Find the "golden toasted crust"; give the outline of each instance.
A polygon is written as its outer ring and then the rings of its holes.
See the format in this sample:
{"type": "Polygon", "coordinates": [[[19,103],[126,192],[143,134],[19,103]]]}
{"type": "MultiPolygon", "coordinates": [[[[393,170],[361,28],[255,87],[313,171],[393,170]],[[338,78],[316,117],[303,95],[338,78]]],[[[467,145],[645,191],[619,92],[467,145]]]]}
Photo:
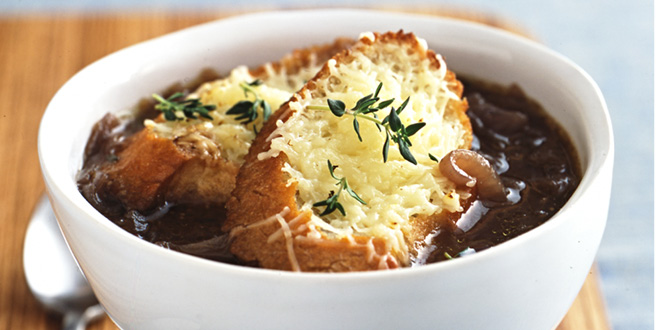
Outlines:
{"type": "MultiPolygon", "coordinates": [[[[231,232],[232,240],[231,252],[246,262],[257,262],[262,267],[275,269],[330,272],[356,271],[395,268],[404,265],[405,261],[395,259],[388,251],[386,242],[381,239],[364,237],[343,238],[339,240],[330,239],[306,225],[310,218],[310,214],[301,214],[296,202],[296,183],[287,186],[288,175],[281,170],[289,158],[283,153],[260,160],[257,155],[270,149],[270,136],[277,127],[277,122],[286,122],[293,114],[288,104],[302,97],[308,91],[313,97],[325,94],[315,83],[329,76],[329,68],[327,63],[317,75],[306,84],[280,111],[265,124],[253,143],[237,178],[237,185],[227,205],[227,220],[223,229],[231,232]]],[[[423,48],[415,36],[400,32],[375,35],[376,42],[395,43],[419,52],[421,56],[430,58],[433,68],[438,69],[440,64],[434,53],[423,48]]],[[[465,147],[469,147],[471,139],[471,128],[465,112],[468,104],[464,101],[452,101],[448,111],[459,118],[469,136],[465,147]]],[[[352,61],[352,52],[358,52],[373,46],[371,40],[363,38],[358,46],[349,51],[345,51],[333,57],[338,65],[352,61]]],[[[447,75],[452,91],[460,97],[463,87],[452,72],[447,75]]],[[[414,233],[415,240],[428,234],[433,230],[426,223],[441,221],[434,219],[418,226],[419,230],[414,233]]]]}
{"type": "Polygon", "coordinates": [[[118,154],[117,162],[109,165],[104,169],[106,180],[101,183],[106,191],[119,200],[126,208],[145,211],[155,206],[162,197],[163,184],[176,172],[181,165],[190,159],[189,155],[178,152],[177,148],[169,140],[157,138],[153,133],[143,130],[130,138],[127,148],[118,154]]]}
{"type": "Polygon", "coordinates": [[[200,157],[196,154],[178,147],[172,140],[158,137],[154,132],[148,129],[144,129],[131,137],[127,147],[119,153],[117,162],[107,164],[104,169],[105,179],[100,183],[106,191],[117,199],[128,209],[136,210],[144,212],[160,205],[165,201],[172,201],[210,206],[223,206],[232,190],[226,187],[233,187],[239,166],[220,158],[200,157]],[[196,180],[201,177],[207,180],[196,180]]]}
{"type": "MultiPolygon", "coordinates": [[[[295,75],[303,69],[321,65],[333,56],[355,44],[355,40],[347,38],[338,38],[331,43],[319,45],[314,45],[306,48],[293,50],[291,53],[285,56],[277,62],[270,63],[275,73],[284,70],[286,75],[295,75]]],[[[268,71],[266,68],[267,65],[263,65],[249,72],[254,76],[262,80],[267,78],[268,71]]]]}

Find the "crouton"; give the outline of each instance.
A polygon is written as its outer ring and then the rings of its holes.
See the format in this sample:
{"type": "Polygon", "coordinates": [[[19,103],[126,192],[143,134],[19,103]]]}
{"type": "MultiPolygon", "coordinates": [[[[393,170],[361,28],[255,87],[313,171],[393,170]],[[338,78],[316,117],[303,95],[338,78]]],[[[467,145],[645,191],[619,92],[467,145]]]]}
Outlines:
{"type": "Polygon", "coordinates": [[[205,105],[215,105],[216,109],[210,112],[211,120],[186,118],[177,110],[180,120],[168,121],[161,116],[153,120],[146,120],[144,129],[131,137],[117,155],[117,161],[104,163],[100,168],[100,174],[95,181],[102,193],[116,200],[128,210],[148,212],[167,202],[171,204],[195,204],[206,207],[223,207],[235,185],[235,178],[251,143],[264,121],[264,114],[260,112],[256,120],[248,123],[225,112],[239,101],[254,101],[255,95],[246,95],[241,85],[260,81],[252,87],[260,98],[275,110],[316,73],[323,63],[353,42],[347,39],[338,39],[332,43],[296,50],[279,61],[266,64],[252,70],[244,66],[234,69],[227,77],[203,84],[187,98],[195,98],[205,105]]]}
{"type": "Polygon", "coordinates": [[[414,245],[451,214],[461,213],[471,194],[459,190],[439,172],[436,161],[453,149],[470,148],[472,137],[470,122],[465,113],[468,104],[462,99],[462,86],[440,56],[428,49],[425,42],[412,34],[400,31],[381,34],[365,33],[352,48],[336,55],[266,123],[255,139],[238,174],[236,188],[227,204],[227,217],[224,228],[232,236],[231,251],[243,261],[273,269],[301,271],[336,272],[387,269],[409,266],[414,255],[414,245]],[[426,124],[419,131],[409,137],[408,156],[401,148],[387,132],[390,126],[381,121],[398,107],[404,109],[398,114],[403,126],[426,124]],[[375,105],[392,98],[392,107],[355,117],[351,108],[366,96],[373,98],[378,89],[379,95],[375,105]],[[334,114],[329,109],[329,98],[346,104],[344,115],[334,114]],[[326,215],[322,201],[332,199],[342,206],[326,215]],[[365,202],[360,202],[345,189],[340,193],[343,183],[365,202]]]}

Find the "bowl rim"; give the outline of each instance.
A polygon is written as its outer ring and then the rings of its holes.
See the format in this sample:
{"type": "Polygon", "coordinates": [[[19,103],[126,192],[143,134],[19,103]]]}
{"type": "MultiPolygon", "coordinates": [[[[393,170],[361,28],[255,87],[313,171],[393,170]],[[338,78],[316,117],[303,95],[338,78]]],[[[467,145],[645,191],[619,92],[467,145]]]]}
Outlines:
{"type": "Polygon", "coordinates": [[[71,77],[56,93],[46,109],[40,124],[38,142],[39,161],[49,194],[57,196],[70,207],[92,219],[105,234],[114,236],[123,243],[131,243],[159,257],[170,259],[174,262],[202,267],[210,271],[229,272],[241,276],[260,277],[264,276],[269,277],[275,274],[281,279],[310,280],[320,278],[340,281],[361,279],[394,278],[416,274],[422,275],[441,270],[447,270],[468,264],[480,262],[494,254],[502,254],[540,236],[544,232],[560,225],[568,219],[563,214],[571,211],[565,207],[571,205],[588,189],[587,184],[594,180],[602,171],[603,167],[613,162],[613,138],[611,122],[604,98],[598,86],[588,73],[564,56],[537,42],[512,33],[482,24],[449,17],[443,17],[414,13],[402,13],[369,9],[353,9],[336,8],[332,9],[305,9],[261,12],[236,15],[193,26],[157,37],[116,51],[90,64],[71,77]],[[290,18],[298,15],[333,15],[337,16],[356,15],[376,15],[386,19],[391,17],[425,20],[441,21],[464,28],[472,29],[493,37],[506,39],[530,50],[544,53],[574,72],[591,91],[591,97],[605,124],[606,149],[587,157],[589,164],[582,164],[583,178],[575,191],[564,207],[544,223],[515,238],[475,254],[446,262],[441,262],[414,267],[383,271],[334,273],[303,273],[239,266],[209,260],[162,248],[139,238],[127,232],[108,220],[88,203],[80,193],[72,196],[61,185],[75,184],[75,178],[56,171],[50,163],[57,160],[45,152],[54,139],[48,139],[49,134],[54,131],[51,118],[61,106],[59,102],[72,87],[76,83],[98,67],[115,58],[173,37],[213,29],[225,24],[233,24],[246,20],[277,17],[290,18]]]}

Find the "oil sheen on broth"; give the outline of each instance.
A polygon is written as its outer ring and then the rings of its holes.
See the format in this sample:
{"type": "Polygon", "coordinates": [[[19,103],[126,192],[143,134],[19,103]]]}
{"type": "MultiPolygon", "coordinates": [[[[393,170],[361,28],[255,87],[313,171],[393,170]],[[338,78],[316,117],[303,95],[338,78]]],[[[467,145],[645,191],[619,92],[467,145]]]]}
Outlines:
{"type": "MultiPolygon", "coordinates": [[[[509,191],[509,201],[503,204],[476,199],[454,225],[437,228],[427,241],[431,243],[420,248],[412,265],[419,265],[452,259],[471,252],[483,250],[511,239],[544,223],[563,206],[575,190],[580,180],[580,169],[574,148],[564,132],[544,111],[537,103],[530,99],[516,86],[501,86],[463,77],[464,94],[469,104],[468,114],[471,120],[474,136],[472,148],[488,159],[509,191]]],[[[96,183],[104,174],[99,172],[101,165],[110,161],[124,147],[127,137],[142,129],[142,120],[156,116],[151,102],[143,102],[136,118],[130,121],[121,121],[110,113],[96,124],[86,147],[83,167],[78,175],[78,187],[85,198],[101,213],[120,227],[142,239],[170,249],[221,262],[241,264],[228,250],[227,236],[221,229],[225,215],[222,207],[200,207],[196,205],[175,205],[167,202],[148,214],[128,209],[110,195],[99,189],[96,183]]],[[[213,74],[205,73],[202,80],[211,80],[213,74]]]]}

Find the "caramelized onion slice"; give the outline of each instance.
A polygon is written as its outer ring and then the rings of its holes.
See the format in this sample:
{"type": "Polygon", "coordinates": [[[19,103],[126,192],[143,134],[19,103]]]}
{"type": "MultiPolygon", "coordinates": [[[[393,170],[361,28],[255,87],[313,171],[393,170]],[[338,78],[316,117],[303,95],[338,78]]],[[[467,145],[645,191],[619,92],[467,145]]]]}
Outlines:
{"type": "Polygon", "coordinates": [[[503,109],[489,103],[479,94],[472,94],[467,97],[471,112],[482,121],[482,125],[477,125],[479,128],[503,134],[509,134],[521,131],[527,125],[529,120],[527,116],[521,112],[503,109]]]}
{"type": "Polygon", "coordinates": [[[439,163],[440,172],[451,181],[458,185],[463,185],[469,187],[476,187],[478,196],[487,200],[499,202],[507,202],[507,196],[506,190],[499,177],[486,159],[478,153],[474,151],[462,149],[458,149],[452,151],[445,155],[439,163]]]}

